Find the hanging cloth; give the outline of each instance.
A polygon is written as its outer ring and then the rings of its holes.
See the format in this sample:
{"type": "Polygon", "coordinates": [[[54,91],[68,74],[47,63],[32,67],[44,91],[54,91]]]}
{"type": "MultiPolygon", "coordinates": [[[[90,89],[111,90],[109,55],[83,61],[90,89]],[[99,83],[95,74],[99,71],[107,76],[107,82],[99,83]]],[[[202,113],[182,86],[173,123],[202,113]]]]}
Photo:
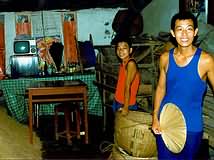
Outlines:
{"type": "Polygon", "coordinates": [[[64,21],[63,24],[63,28],[64,44],[64,60],[65,64],[70,63],[77,63],[78,61],[77,45],[76,42],[76,22],[72,20],[73,21],[64,21]]]}
{"type": "Polygon", "coordinates": [[[24,23],[16,23],[16,35],[20,35],[24,34],[27,35],[31,35],[31,23],[30,22],[26,22],[24,23]]]}

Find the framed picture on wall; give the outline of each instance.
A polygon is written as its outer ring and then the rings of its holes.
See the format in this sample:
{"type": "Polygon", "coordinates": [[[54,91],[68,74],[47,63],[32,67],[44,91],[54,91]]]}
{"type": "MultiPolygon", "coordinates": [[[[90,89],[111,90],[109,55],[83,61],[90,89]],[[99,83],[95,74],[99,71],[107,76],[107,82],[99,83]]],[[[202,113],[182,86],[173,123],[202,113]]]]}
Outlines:
{"type": "Polygon", "coordinates": [[[63,17],[63,21],[74,21],[75,19],[75,14],[73,13],[68,12],[70,13],[64,13],[63,17]]]}
{"type": "Polygon", "coordinates": [[[20,13],[16,13],[15,23],[16,27],[16,35],[26,35],[31,36],[31,19],[30,14],[20,13]]]}
{"type": "Polygon", "coordinates": [[[30,21],[30,16],[26,14],[17,14],[16,17],[16,23],[29,23],[30,21]]]}

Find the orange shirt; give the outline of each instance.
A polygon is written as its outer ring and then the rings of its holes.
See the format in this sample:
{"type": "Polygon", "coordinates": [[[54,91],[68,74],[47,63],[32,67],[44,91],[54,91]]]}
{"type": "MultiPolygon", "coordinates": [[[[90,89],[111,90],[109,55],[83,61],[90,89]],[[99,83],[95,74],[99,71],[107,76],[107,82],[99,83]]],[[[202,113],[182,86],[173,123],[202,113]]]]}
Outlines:
{"type": "MultiPolygon", "coordinates": [[[[125,65],[121,64],[120,63],[118,78],[116,89],[115,96],[115,100],[122,104],[124,104],[124,92],[125,88],[126,72],[126,63],[125,65]]],[[[140,82],[140,74],[141,73],[137,72],[135,78],[134,78],[132,83],[131,86],[131,92],[130,96],[129,105],[135,105],[136,103],[136,97],[140,82]]]]}

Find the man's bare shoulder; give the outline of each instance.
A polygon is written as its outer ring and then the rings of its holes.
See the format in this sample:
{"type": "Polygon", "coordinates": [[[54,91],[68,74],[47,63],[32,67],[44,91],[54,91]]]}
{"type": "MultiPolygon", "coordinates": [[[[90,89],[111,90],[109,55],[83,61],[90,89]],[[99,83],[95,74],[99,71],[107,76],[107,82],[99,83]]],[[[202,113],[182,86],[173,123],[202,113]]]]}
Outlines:
{"type": "Polygon", "coordinates": [[[165,57],[169,55],[169,51],[165,51],[161,53],[161,57],[165,57]]]}
{"type": "Polygon", "coordinates": [[[200,69],[202,74],[204,71],[204,73],[207,72],[211,71],[212,73],[214,70],[214,58],[213,54],[203,51],[202,51],[199,63],[200,69]]]}
{"type": "Polygon", "coordinates": [[[168,62],[169,56],[169,52],[166,51],[162,53],[160,57],[160,61],[164,63],[167,62],[168,62]]]}
{"type": "Polygon", "coordinates": [[[206,52],[207,51],[202,51],[201,56],[200,62],[201,61],[204,63],[214,63],[214,54],[206,52]]]}

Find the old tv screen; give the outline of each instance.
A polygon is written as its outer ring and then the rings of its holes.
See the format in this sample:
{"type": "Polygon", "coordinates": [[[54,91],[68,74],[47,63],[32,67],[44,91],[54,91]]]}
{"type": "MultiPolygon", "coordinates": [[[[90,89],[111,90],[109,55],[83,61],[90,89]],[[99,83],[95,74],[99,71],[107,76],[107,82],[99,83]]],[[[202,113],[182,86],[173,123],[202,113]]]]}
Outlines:
{"type": "Polygon", "coordinates": [[[17,54],[25,54],[30,52],[30,42],[28,41],[14,41],[14,53],[17,54]]]}
{"type": "Polygon", "coordinates": [[[23,54],[21,55],[28,54],[37,54],[37,50],[36,41],[35,39],[30,39],[26,40],[14,40],[14,47],[13,45],[14,49],[13,47],[14,54],[23,54]]]}

